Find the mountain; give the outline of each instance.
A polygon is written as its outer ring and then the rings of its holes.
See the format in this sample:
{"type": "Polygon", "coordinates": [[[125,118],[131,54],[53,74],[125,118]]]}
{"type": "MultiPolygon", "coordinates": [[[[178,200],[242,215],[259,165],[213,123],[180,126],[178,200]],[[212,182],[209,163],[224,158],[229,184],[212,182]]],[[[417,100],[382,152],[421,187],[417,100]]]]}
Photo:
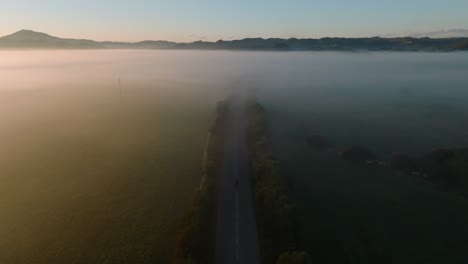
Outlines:
{"type": "Polygon", "coordinates": [[[288,39],[272,38],[268,39],[258,38],[249,38],[240,40],[209,42],[199,41],[188,43],[179,43],[167,41],[154,41],[150,40],[133,43],[121,42],[112,42],[108,41],[102,42],[80,39],[65,39],[56,37],[43,33],[26,30],[22,30],[7,36],[0,37],[0,49],[190,49],[213,50],[265,50],[288,51],[324,51],[328,50],[341,51],[355,51],[359,50],[370,51],[445,51],[468,50],[468,38],[430,38],[426,37],[422,38],[409,37],[395,38],[382,38],[378,37],[368,38],[332,38],[310,39],[298,39],[294,38],[288,39]]]}
{"type": "Polygon", "coordinates": [[[445,38],[464,37],[468,37],[468,29],[447,29],[443,30],[429,32],[425,32],[413,33],[410,35],[417,38],[423,37],[438,38],[445,38]]]}
{"type": "Polygon", "coordinates": [[[55,37],[49,35],[44,33],[36,32],[29,30],[22,30],[17,32],[10,35],[6,36],[0,38],[0,48],[11,48],[18,49],[27,48],[35,48],[58,49],[82,49],[101,48],[105,48],[105,46],[98,42],[90,40],[70,39],[66,39],[55,37]]]}

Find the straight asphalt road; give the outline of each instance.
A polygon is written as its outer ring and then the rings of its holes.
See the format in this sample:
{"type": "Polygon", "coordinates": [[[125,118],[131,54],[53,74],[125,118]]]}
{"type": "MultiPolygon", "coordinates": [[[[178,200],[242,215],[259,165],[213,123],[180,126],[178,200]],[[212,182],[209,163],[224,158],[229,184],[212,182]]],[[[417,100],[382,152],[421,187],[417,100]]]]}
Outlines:
{"type": "Polygon", "coordinates": [[[217,190],[217,199],[215,251],[215,264],[234,264],[238,263],[247,264],[260,264],[260,258],[259,244],[256,223],[250,175],[246,137],[246,120],[244,103],[245,101],[241,96],[233,97],[229,112],[227,130],[225,136],[225,144],[223,166],[221,173],[218,177],[217,190]]]}

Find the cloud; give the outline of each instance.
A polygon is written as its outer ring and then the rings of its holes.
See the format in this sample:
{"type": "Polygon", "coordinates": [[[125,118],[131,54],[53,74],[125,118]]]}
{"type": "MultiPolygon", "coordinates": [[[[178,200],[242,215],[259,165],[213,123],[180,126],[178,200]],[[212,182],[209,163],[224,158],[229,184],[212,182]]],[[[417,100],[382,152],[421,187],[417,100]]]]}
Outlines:
{"type": "Polygon", "coordinates": [[[441,38],[463,37],[468,37],[468,29],[446,29],[442,30],[429,32],[419,32],[410,34],[410,36],[420,38],[420,37],[441,38]]]}

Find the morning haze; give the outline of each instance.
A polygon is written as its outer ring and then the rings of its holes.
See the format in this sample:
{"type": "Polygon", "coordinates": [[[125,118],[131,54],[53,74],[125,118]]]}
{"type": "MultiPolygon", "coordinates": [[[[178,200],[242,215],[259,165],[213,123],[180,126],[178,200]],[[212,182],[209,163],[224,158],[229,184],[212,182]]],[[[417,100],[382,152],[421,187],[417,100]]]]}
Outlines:
{"type": "Polygon", "coordinates": [[[167,1],[115,1],[111,4],[88,1],[49,1],[45,3],[23,0],[2,4],[0,11],[0,175],[0,263],[16,264],[107,263],[304,264],[327,263],[468,263],[468,83],[468,21],[464,13],[468,6],[464,1],[422,1],[381,3],[366,1],[352,4],[344,1],[296,1],[292,3],[273,1],[186,1],[182,5],[167,1]]]}

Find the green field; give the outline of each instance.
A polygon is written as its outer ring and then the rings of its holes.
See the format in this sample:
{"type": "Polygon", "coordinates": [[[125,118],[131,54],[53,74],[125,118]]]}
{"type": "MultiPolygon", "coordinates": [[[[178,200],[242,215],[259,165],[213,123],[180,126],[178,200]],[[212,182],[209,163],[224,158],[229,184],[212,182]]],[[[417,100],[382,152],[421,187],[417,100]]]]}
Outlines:
{"type": "Polygon", "coordinates": [[[266,52],[117,50],[51,51],[1,51],[0,67],[0,263],[16,264],[109,263],[167,263],[173,252],[175,236],[182,215],[190,205],[201,175],[201,161],[208,129],[212,125],[216,103],[233,89],[253,89],[266,110],[271,126],[273,149],[281,163],[282,175],[290,177],[299,220],[301,250],[307,250],[316,263],[468,263],[468,205],[465,199],[440,191],[434,186],[418,179],[394,174],[388,170],[345,163],[337,158],[336,151],[355,145],[369,148],[380,159],[388,159],[393,153],[420,155],[435,148],[468,146],[467,53],[266,52]],[[333,152],[316,152],[306,146],[306,136],[323,135],[334,145],[333,152]]]}
{"type": "MultiPolygon", "coordinates": [[[[326,103],[311,104],[312,97],[292,98],[277,97],[270,95],[264,97],[264,102],[271,120],[271,127],[277,155],[281,162],[283,172],[290,178],[298,209],[297,213],[300,241],[305,250],[309,252],[315,263],[466,263],[468,259],[468,201],[453,194],[443,192],[421,179],[405,175],[400,175],[384,168],[349,163],[339,159],[336,151],[356,144],[371,148],[381,159],[390,156],[390,150],[409,150],[411,154],[436,147],[442,142],[447,140],[463,142],[463,138],[443,138],[436,142],[432,138],[434,133],[448,134],[460,124],[447,122],[448,127],[438,126],[442,120],[433,120],[435,130],[424,134],[424,127],[418,127],[406,114],[418,115],[423,109],[413,106],[413,111],[386,113],[382,109],[389,107],[388,103],[374,108],[372,112],[359,111],[366,108],[358,103],[351,105],[342,104],[340,108],[327,108],[326,103]],[[318,152],[307,146],[305,139],[309,135],[324,135],[335,145],[334,149],[328,152],[318,152]],[[421,133],[414,145],[410,145],[403,139],[411,137],[421,133]],[[393,131],[412,131],[405,134],[382,131],[386,127],[396,126],[393,131]],[[386,119],[378,122],[377,115],[385,115],[386,119]],[[316,110],[322,106],[321,112],[316,110]]],[[[439,111],[440,119],[444,119],[447,114],[439,111]]]]}
{"type": "Polygon", "coordinates": [[[212,120],[217,97],[206,89],[195,89],[186,83],[169,82],[127,81],[121,99],[114,85],[105,85],[86,88],[70,87],[32,90],[2,91],[0,107],[0,168],[0,263],[18,264],[25,263],[167,263],[172,255],[176,231],[182,214],[191,201],[193,190],[199,184],[203,151],[207,132],[212,120]]]}

